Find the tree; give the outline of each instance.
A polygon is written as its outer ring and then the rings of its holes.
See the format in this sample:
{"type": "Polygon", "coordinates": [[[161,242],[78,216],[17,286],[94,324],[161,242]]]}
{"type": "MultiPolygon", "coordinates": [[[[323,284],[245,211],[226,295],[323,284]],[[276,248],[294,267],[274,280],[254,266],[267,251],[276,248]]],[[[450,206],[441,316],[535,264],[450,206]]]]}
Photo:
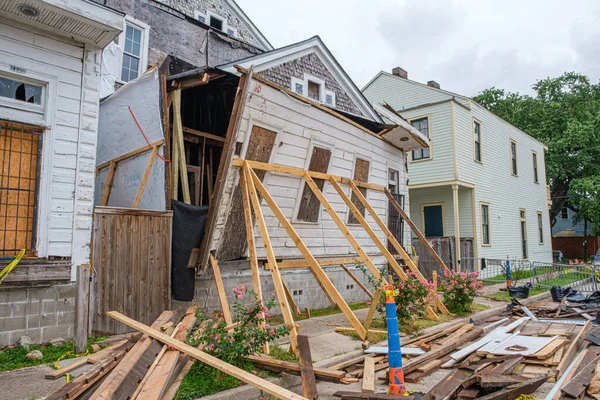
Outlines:
{"type": "Polygon", "coordinates": [[[578,217],[596,223],[596,230],[600,221],[600,85],[591,83],[586,76],[571,72],[558,77],[542,79],[533,85],[535,96],[522,95],[518,93],[509,93],[497,88],[485,89],[473,99],[494,113],[547,145],[548,151],[545,158],[547,176],[551,191],[552,205],[550,212],[552,226],[563,207],[569,207],[577,213],[578,217]]]}

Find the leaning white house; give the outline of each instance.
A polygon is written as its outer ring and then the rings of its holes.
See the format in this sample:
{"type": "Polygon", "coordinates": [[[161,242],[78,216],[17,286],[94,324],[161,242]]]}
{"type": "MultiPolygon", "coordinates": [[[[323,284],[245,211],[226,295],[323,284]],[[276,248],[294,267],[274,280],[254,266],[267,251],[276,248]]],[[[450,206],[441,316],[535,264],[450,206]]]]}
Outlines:
{"type": "Polygon", "coordinates": [[[58,337],[68,338],[72,336],[75,304],[73,279],[75,266],[89,264],[98,119],[100,66],[102,49],[123,30],[123,14],[86,0],[0,0],[0,270],[4,269],[18,254],[23,253],[24,258],[4,279],[0,288],[0,348],[28,335],[34,342],[46,341],[58,337]]]}
{"type": "Polygon", "coordinates": [[[552,254],[549,218],[549,203],[545,167],[545,145],[492,113],[468,97],[442,90],[436,82],[430,81],[425,85],[408,79],[407,72],[400,68],[394,68],[393,73],[380,72],[363,89],[365,96],[373,103],[387,103],[430,139],[430,148],[412,151],[408,160],[410,206],[410,217],[421,227],[428,238],[453,238],[461,238],[461,246],[456,246],[450,259],[456,268],[457,264],[452,260],[463,260],[464,268],[476,266],[469,259],[522,259],[551,262],[552,254]]]}

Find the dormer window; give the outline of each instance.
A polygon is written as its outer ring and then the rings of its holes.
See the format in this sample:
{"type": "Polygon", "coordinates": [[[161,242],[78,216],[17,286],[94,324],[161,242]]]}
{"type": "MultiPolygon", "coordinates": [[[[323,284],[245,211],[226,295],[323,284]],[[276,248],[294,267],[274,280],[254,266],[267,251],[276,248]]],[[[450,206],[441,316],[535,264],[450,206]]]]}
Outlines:
{"type": "Polygon", "coordinates": [[[229,26],[227,19],[221,16],[210,11],[206,11],[206,13],[202,13],[196,10],[194,14],[196,20],[204,24],[208,25],[212,28],[233,37],[237,37],[237,29],[229,26]]]}
{"type": "Polygon", "coordinates": [[[210,21],[209,25],[214,28],[218,30],[223,31],[223,23],[224,23],[223,19],[218,18],[213,15],[210,16],[210,21]]]}
{"type": "Polygon", "coordinates": [[[336,107],[335,92],[325,89],[325,81],[315,77],[304,74],[303,79],[292,77],[291,82],[291,89],[298,94],[332,107],[336,107]]]}

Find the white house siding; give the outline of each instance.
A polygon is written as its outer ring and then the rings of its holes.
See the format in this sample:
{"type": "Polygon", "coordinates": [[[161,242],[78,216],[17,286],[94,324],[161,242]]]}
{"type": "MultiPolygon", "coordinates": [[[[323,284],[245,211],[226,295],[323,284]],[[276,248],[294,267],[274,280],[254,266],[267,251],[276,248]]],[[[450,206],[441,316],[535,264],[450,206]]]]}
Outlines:
{"type": "MultiPolygon", "coordinates": [[[[278,132],[270,162],[274,164],[283,165],[304,169],[308,166],[307,158],[312,142],[334,147],[329,169],[329,173],[349,178],[353,176],[354,161],[356,156],[370,161],[369,183],[387,186],[387,168],[392,167],[401,173],[401,193],[406,194],[406,175],[403,152],[356,127],[318,109],[300,102],[269,86],[253,81],[250,86],[250,95],[246,103],[240,126],[238,141],[247,144],[253,124],[278,132]]],[[[296,207],[303,188],[303,180],[287,174],[267,173],[264,181],[268,190],[313,254],[318,257],[353,254],[353,249],[327,213],[321,209],[320,223],[295,222],[296,207]]],[[[288,258],[303,257],[269,208],[263,204],[263,209],[273,247],[277,257],[288,258]]],[[[368,200],[382,219],[387,220],[387,199],[384,193],[368,189],[368,200]]],[[[325,183],[325,192],[328,199],[343,220],[347,221],[349,210],[330,184],[325,183]]],[[[361,225],[350,226],[350,230],[367,253],[375,254],[380,253],[361,225]]],[[[225,223],[226,207],[221,207],[216,230],[213,240],[213,248],[217,247],[218,241],[225,223]]],[[[224,203],[230,198],[232,188],[239,177],[239,168],[232,168],[229,173],[224,203]]],[[[265,258],[261,237],[256,229],[258,257],[265,258]]],[[[376,226],[371,217],[367,216],[367,220],[385,244],[385,236],[376,226]]],[[[351,191],[346,185],[341,185],[348,195],[351,191]]]]}
{"type": "Polygon", "coordinates": [[[0,117],[25,123],[45,126],[41,170],[38,214],[37,253],[38,257],[55,256],[71,256],[74,264],[89,263],[89,244],[91,231],[98,97],[98,82],[100,55],[99,51],[85,49],[82,44],[61,39],[55,39],[33,28],[19,27],[2,21],[0,25],[0,70],[11,71],[11,66],[26,70],[18,74],[46,83],[45,111],[43,115],[0,107],[0,117]]]}
{"type": "Polygon", "coordinates": [[[434,89],[424,84],[402,78],[383,71],[363,88],[363,92],[369,101],[375,104],[386,103],[390,104],[395,110],[399,111],[428,104],[451,100],[453,98],[465,104],[468,104],[468,99],[450,92],[434,89]]]}
{"type": "Polygon", "coordinates": [[[479,242],[479,257],[492,258],[521,258],[519,209],[524,208],[526,212],[528,239],[529,259],[535,261],[552,261],[549,213],[546,195],[545,152],[542,144],[472,101],[470,112],[461,107],[454,107],[456,124],[459,173],[459,179],[475,184],[477,230],[479,242]],[[491,246],[481,246],[481,223],[480,206],[481,202],[489,202],[491,246]],[[482,164],[475,162],[473,155],[472,117],[481,121],[482,164]],[[510,138],[517,142],[518,177],[512,176],[510,160],[510,138]],[[537,212],[543,213],[544,244],[538,244],[537,212]],[[537,152],[539,184],[534,183],[532,151],[537,152]]]}

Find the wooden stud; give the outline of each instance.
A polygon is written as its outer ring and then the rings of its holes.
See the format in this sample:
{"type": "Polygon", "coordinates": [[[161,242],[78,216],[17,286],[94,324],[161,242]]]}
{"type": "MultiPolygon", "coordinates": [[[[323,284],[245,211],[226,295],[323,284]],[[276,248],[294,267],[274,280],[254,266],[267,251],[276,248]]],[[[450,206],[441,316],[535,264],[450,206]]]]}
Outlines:
{"type": "Polygon", "coordinates": [[[115,174],[117,166],[117,162],[111,161],[109,165],[108,175],[107,176],[100,204],[100,206],[108,206],[109,197],[111,192],[115,174]]]}
{"type": "Polygon", "coordinates": [[[110,166],[111,162],[118,163],[124,160],[137,156],[146,152],[151,151],[154,146],[159,146],[159,147],[165,143],[165,139],[161,139],[149,145],[145,145],[139,148],[100,164],[96,166],[96,171],[98,172],[103,169],[110,166]]]}
{"type": "Polygon", "coordinates": [[[158,152],[158,146],[154,146],[150,156],[137,192],[133,203],[132,208],[138,208],[148,180],[158,152]]]}
{"type": "MultiPolygon", "coordinates": [[[[240,172],[240,186],[242,193],[242,201],[244,212],[244,218],[246,229],[247,244],[249,255],[249,261],[251,269],[253,288],[260,302],[263,303],[263,296],[260,277],[260,271],[257,257],[253,223],[251,207],[248,191],[248,186],[249,179],[246,175],[246,172],[242,169],[240,172]]],[[[267,342],[264,346],[264,353],[269,355],[269,343],[267,342]]],[[[264,320],[260,325],[264,327],[264,320]]]]}
{"type": "Polygon", "coordinates": [[[200,194],[199,205],[203,205],[204,183],[205,168],[206,148],[206,138],[203,138],[202,151],[202,158],[201,162],[202,162],[201,168],[200,179],[200,194]]]}
{"type": "Polygon", "coordinates": [[[304,335],[298,335],[298,345],[300,354],[299,361],[301,369],[301,373],[303,396],[312,400],[318,400],[318,395],[315,377],[309,343],[308,336],[304,335]]]}
{"type": "Polygon", "coordinates": [[[75,353],[85,353],[87,350],[88,328],[89,297],[90,275],[90,264],[77,265],[76,278],[77,278],[76,285],[77,290],[76,295],[76,303],[73,344],[75,353]]]}
{"type": "Polygon", "coordinates": [[[177,144],[177,152],[178,158],[173,158],[172,163],[179,163],[179,170],[184,202],[187,204],[191,204],[189,185],[187,177],[187,172],[185,154],[184,148],[185,149],[183,136],[181,116],[181,91],[180,89],[173,91],[173,114],[174,118],[173,125],[173,139],[177,144]]]}
{"type": "MultiPolygon", "coordinates": [[[[172,199],[178,200],[179,188],[179,169],[180,165],[179,160],[179,146],[175,129],[172,129],[172,143],[171,166],[172,192],[172,199]]],[[[173,92],[169,95],[173,98],[173,92]]]]}
{"type": "Polygon", "coordinates": [[[220,136],[193,129],[187,127],[183,127],[182,130],[185,134],[186,133],[206,139],[209,139],[223,143],[225,142],[225,138],[220,136]]]}
{"type": "Polygon", "coordinates": [[[212,254],[209,257],[209,259],[213,272],[219,300],[223,313],[224,320],[228,326],[233,324],[232,318],[222,278],[220,271],[220,268],[217,261],[212,254]]]}
{"type": "Polygon", "coordinates": [[[572,361],[579,350],[586,334],[591,330],[592,326],[591,321],[587,321],[585,325],[581,329],[575,338],[570,344],[563,356],[562,360],[558,366],[555,373],[555,379],[558,381],[566,369],[572,361]]]}
{"type": "MultiPolygon", "coordinates": [[[[327,276],[308,248],[299,236],[291,224],[277,205],[256,174],[250,168],[247,163],[245,168],[253,180],[256,187],[290,237],[307,261],[311,270],[317,281],[321,283],[325,293],[330,295],[335,303],[357,331],[357,334],[364,340],[366,332],[358,319],[337,290],[335,286],[327,276]]],[[[275,265],[270,259],[269,264],[275,265]]],[[[316,186],[311,178],[312,184],[316,186]]]]}
{"type": "Polygon", "coordinates": [[[362,388],[362,392],[367,393],[374,393],[375,387],[375,357],[368,357],[364,359],[364,367],[362,388]]]}
{"type": "Polygon", "coordinates": [[[371,325],[372,321],[375,311],[383,290],[381,288],[377,288],[373,297],[371,301],[371,303],[367,316],[365,320],[364,326],[368,333],[371,325]]]}
{"type": "MultiPolygon", "coordinates": [[[[330,178],[329,181],[344,202],[378,248],[381,253],[386,259],[389,265],[404,282],[408,279],[406,275],[394,257],[387,248],[371,227],[358,209],[337,182],[330,178]]],[[[375,220],[390,242],[402,257],[411,270],[420,281],[424,283],[425,279],[414,265],[409,257],[382,220],[378,217],[375,211],[362,194],[352,180],[349,184],[356,196],[369,212],[374,220],[375,220]]],[[[430,319],[437,320],[438,317],[428,304],[424,304],[425,310],[430,319]]]]}
{"type": "MultiPolygon", "coordinates": [[[[297,344],[297,329],[294,323],[293,317],[286,296],[280,272],[278,268],[274,251],[272,247],[266,224],[263,215],[259,198],[255,188],[256,182],[252,185],[253,179],[250,173],[249,167],[246,166],[245,169],[248,194],[250,198],[267,257],[268,261],[271,265],[271,272],[278,300],[284,321],[289,331],[290,337],[290,346],[291,350],[294,354],[299,355],[297,344]]],[[[261,185],[260,180],[257,178],[261,185]]]]}
{"type": "Polygon", "coordinates": [[[306,318],[309,319],[311,318],[310,309],[307,307],[305,307],[305,310],[306,318]]]}
{"type": "Polygon", "coordinates": [[[308,400],[303,397],[243,370],[182,342],[166,335],[157,330],[114,311],[107,312],[110,317],[147,335],[173,348],[223,372],[245,382],[278,398],[286,400],[308,400]]]}
{"type": "Polygon", "coordinates": [[[359,279],[342,263],[341,262],[340,266],[355,282],[372,300],[373,296],[373,295],[359,279]]]}
{"type": "Polygon", "coordinates": [[[449,269],[437,253],[431,246],[425,237],[414,223],[402,208],[401,206],[389,191],[386,187],[384,191],[393,207],[396,209],[401,216],[408,224],[412,230],[417,236],[423,245],[426,250],[442,270],[449,272],[451,271],[449,269]]]}
{"type": "MultiPolygon", "coordinates": [[[[361,259],[358,257],[342,257],[344,258],[318,259],[317,260],[320,266],[336,266],[342,264],[356,264],[361,262],[361,259]]],[[[279,269],[304,268],[308,267],[309,265],[306,260],[299,260],[295,261],[283,261],[278,264],[279,269]]],[[[268,263],[264,263],[264,268],[268,270],[269,268],[268,263]]]]}

